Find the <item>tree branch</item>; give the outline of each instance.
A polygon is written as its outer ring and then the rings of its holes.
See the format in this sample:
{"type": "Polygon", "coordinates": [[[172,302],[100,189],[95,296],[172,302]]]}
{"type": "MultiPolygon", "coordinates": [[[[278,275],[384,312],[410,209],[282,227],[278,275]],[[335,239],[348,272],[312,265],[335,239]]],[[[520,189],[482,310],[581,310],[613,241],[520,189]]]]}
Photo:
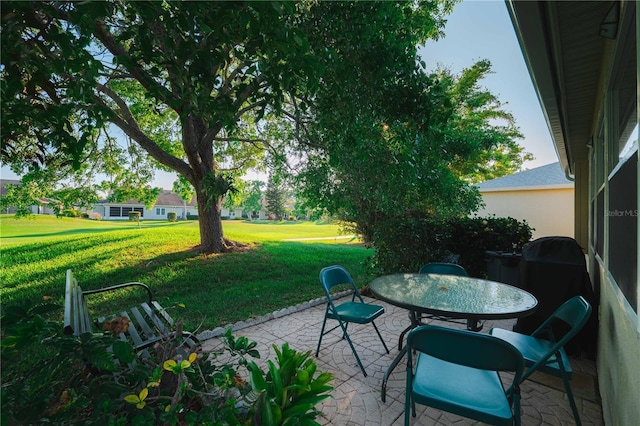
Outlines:
{"type": "Polygon", "coordinates": [[[121,116],[114,110],[102,99],[98,96],[95,96],[95,101],[113,112],[108,119],[128,136],[134,140],[154,158],[158,162],[174,170],[187,178],[192,178],[193,174],[192,170],[187,163],[169,154],[160,147],[141,130],[137,122],[124,102],[119,96],[109,89],[103,86],[107,90],[101,92],[110,97],[118,105],[121,116]]]}
{"type": "MultiPolygon", "coordinates": [[[[179,114],[183,111],[183,101],[169,90],[160,84],[149,74],[138,65],[124,65],[135,79],[146,89],[148,93],[152,94],[164,103],[168,105],[179,114]]],[[[118,43],[109,31],[106,25],[103,21],[96,21],[94,25],[94,34],[102,43],[115,57],[122,57],[126,58],[130,64],[135,64],[134,60],[125,49],[125,48],[118,43]]]]}

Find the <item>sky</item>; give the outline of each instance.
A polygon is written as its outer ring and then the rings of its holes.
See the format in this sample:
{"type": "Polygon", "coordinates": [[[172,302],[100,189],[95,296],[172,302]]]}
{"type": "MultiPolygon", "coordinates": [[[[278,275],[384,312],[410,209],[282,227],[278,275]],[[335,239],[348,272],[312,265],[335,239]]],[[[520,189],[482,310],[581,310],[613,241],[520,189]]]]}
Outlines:
{"type": "MultiPolygon", "coordinates": [[[[438,66],[445,66],[455,73],[459,73],[481,59],[487,59],[491,62],[493,72],[479,83],[491,91],[504,104],[503,108],[512,113],[524,138],[518,142],[528,152],[532,153],[535,159],[524,163],[525,170],[559,161],[545,120],[517,41],[504,0],[466,0],[455,6],[444,30],[445,36],[436,42],[432,41],[420,49],[420,53],[427,66],[427,71],[435,70],[438,66]]],[[[170,190],[176,174],[157,171],[153,185],[170,190]]],[[[6,167],[2,167],[1,173],[2,179],[16,179],[15,175],[6,167]]]]}

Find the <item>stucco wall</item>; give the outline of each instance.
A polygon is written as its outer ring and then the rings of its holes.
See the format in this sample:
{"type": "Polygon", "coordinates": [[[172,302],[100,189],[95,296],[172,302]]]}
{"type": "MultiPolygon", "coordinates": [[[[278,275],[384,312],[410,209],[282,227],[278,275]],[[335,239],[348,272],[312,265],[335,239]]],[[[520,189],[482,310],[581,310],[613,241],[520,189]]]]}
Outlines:
{"type": "Polygon", "coordinates": [[[614,283],[610,282],[606,274],[601,271],[600,320],[597,363],[599,388],[603,402],[602,406],[605,425],[637,425],[640,418],[640,349],[640,340],[637,319],[637,315],[631,312],[624,299],[619,293],[614,283]]]}
{"type": "Polygon", "coordinates": [[[533,239],[545,236],[563,236],[574,237],[574,217],[572,213],[574,208],[574,188],[559,188],[557,189],[533,190],[516,190],[481,192],[485,206],[477,214],[481,216],[495,215],[501,217],[512,217],[519,220],[526,220],[528,224],[534,228],[533,239]]]}

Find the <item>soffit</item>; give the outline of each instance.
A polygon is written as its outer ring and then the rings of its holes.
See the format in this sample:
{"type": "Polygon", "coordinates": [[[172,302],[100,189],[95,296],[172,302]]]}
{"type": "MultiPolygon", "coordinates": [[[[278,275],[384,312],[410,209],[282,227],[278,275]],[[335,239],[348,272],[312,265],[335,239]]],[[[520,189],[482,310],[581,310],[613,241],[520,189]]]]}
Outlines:
{"type": "Polygon", "coordinates": [[[587,160],[588,151],[587,146],[594,130],[599,98],[603,59],[606,40],[599,35],[600,24],[612,3],[608,1],[507,1],[507,5],[526,62],[536,90],[563,169],[573,171],[573,164],[577,161],[587,160]]]}

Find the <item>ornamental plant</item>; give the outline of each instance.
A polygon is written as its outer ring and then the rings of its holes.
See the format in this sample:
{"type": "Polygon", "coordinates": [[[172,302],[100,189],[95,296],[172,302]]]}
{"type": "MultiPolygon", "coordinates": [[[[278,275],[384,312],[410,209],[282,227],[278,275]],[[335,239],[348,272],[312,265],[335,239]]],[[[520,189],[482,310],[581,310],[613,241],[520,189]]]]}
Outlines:
{"type": "Polygon", "coordinates": [[[200,346],[189,347],[182,336],[182,323],[177,320],[175,332],[145,350],[137,351],[128,343],[117,338],[118,330],[72,336],[62,335],[62,323],[45,319],[45,314],[55,309],[55,305],[41,304],[27,309],[3,307],[2,328],[2,424],[43,424],[177,425],[181,424],[240,425],[258,424],[273,425],[298,424],[318,424],[313,420],[319,413],[314,406],[329,395],[333,388],[327,384],[333,378],[327,373],[318,372],[313,359],[292,349],[285,343],[281,349],[276,348],[277,362],[267,361],[268,371],[264,373],[252,359],[259,358],[257,344],[244,337],[235,337],[229,328],[223,338],[223,347],[215,352],[204,353],[200,346]],[[277,403],[283,415],[274,417],[265,406],[272,407],[271,402],[277,403]],[[277,383],[263,388],[262,383],[277,383]]]}

